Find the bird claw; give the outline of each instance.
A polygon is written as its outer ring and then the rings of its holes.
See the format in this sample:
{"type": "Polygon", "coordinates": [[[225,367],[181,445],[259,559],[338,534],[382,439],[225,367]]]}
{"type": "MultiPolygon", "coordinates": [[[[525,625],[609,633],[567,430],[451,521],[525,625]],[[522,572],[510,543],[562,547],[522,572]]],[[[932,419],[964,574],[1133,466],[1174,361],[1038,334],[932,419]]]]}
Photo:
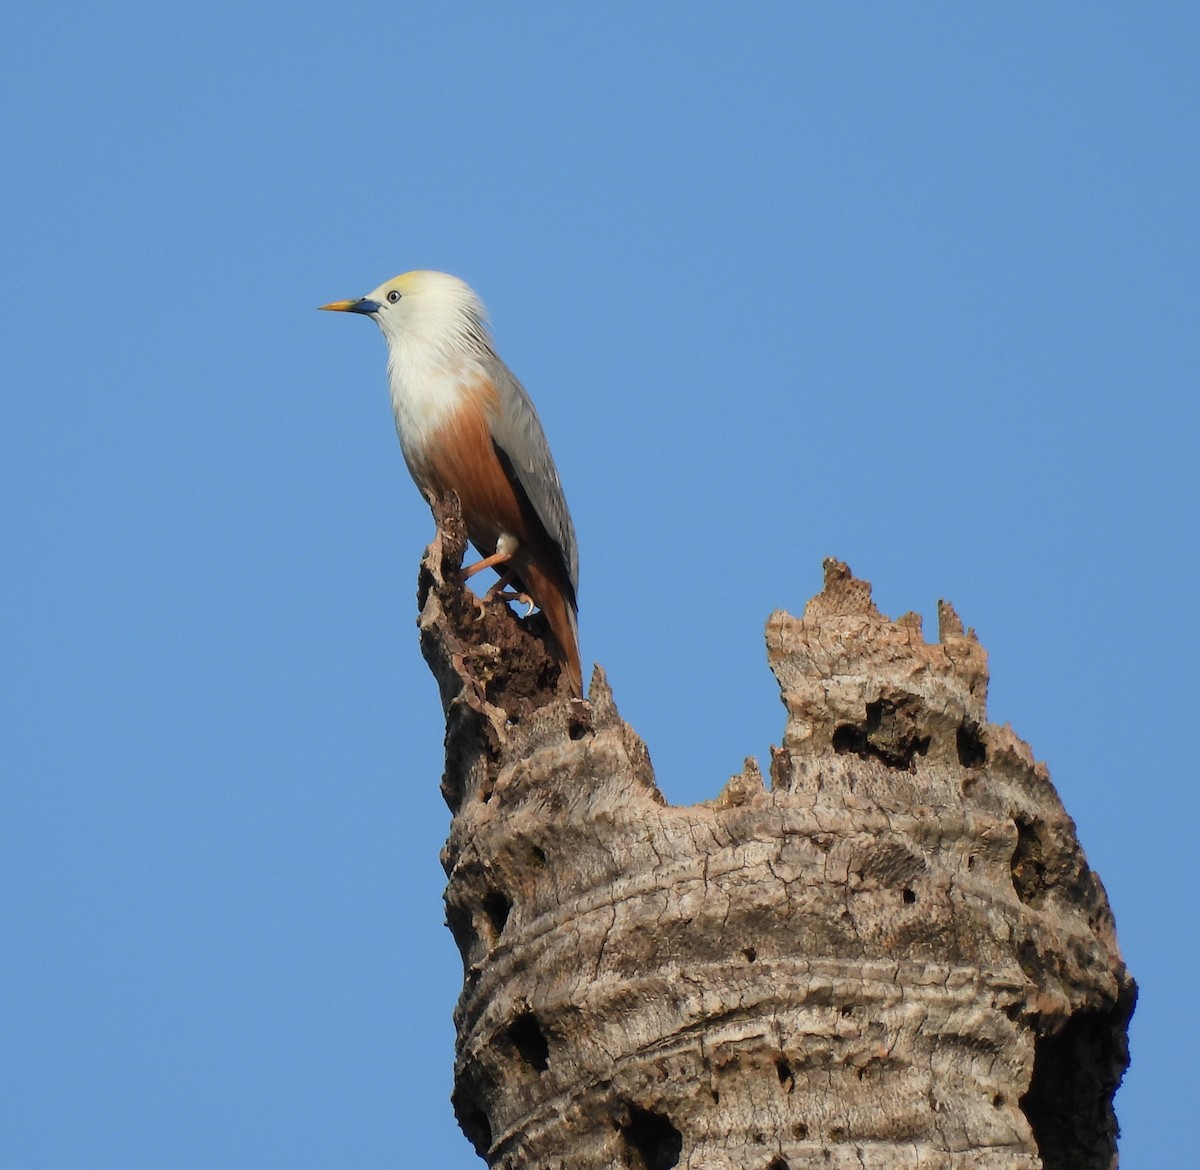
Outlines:
{"type": "Polygon", "coordinates": [[[464,584],[463,591],[469,599],[470,604],[477,612],[480,619],[486,614],[486,602],[488,598],[481,598],[472,590],[464,584]]]}
{"type": "Polygon", "coordinates": [[[495,600],[508,601],[517,601],[527,606],[524,617],[528,618],[532,613],[536,605],[533,599],[526,593],[514,588],[510,588],[514,574],[513,569],[509,568],[501,572],[497,581],[489,588],[484,596],[485,603],[495,600]]]}
{"type": "Polygon", "coordinates": [[[516,601],[527,606],[526,612],[523,616],[527,618],[532,614],[536,606],[534,600],[526,593],[514,590],[500,589],[494,586],[485,596],[486,601],[498,600],[505,601],[516,601]]]}

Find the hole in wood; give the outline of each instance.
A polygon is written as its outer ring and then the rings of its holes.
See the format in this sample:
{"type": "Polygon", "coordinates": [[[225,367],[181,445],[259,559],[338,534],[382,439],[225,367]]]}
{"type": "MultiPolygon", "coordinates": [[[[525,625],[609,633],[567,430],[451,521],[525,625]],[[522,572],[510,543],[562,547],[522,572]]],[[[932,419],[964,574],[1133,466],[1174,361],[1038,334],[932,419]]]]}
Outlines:
{"type": "Polygon", "coordinates": [[[499,938],[505,928],[511,909],[512,903],[499,889],[491,889],[484,898],[483,908],[493,932],[493,941],[499,938]]]}
{"type": "Polygon", "coordinates": [[[1077,1011],[1058,1032],[1035,1037],[1033,1071],[1028,1091],[1018,1102],[1031,1128],[1044,1170],[1106,1170],[1115,1164],[1117,1125],[1111,1102],[1128,1060],[1125,1026],[1132,1011],[1134,995],[1119,1000],[1110,1012],[1077,1011]]]}
{"type": "Polygon", "coordinates": [[[548,1068],[549,1047],[545,1036],[535,1015],[527,1011],[516,1018],[507,1030],[508,1039],[519,1056],[525,1063],[537,1071],[542,1072],[548,1068]]]}
{"type": "Polygon", "coordinates": [[[986,746],[980,734],[980,729],[977,724],[970,722],[964,722],[958,729],[956,733],[956,744],[957,754],[960,765],[967,768],[978,768],[986,762],[986,746]]]}
{"type": "Polygon", "coordinates": [[[857,755],[863,759],[874,759],[893,769],[914,770],[916,757],[927,755],[932,737],[919,734],[924,711],[920,701],[911,696],[897,700],[882,699],[866,705],[864,722],[860,725],[843,724],[835,729],[831,742],[834,752],[857,755]]]}
{"type": "Polygon", "coordinates": [[[1026,904],[1033,903],[1045,887],[1045,847],[1042,837],[1040,824],[1019,815],[1014,821],[1017,832],[1017,841],[1010,864],[1014,889],[1019,899],[1026,904]]]}
{"type": "Polygon", "coordinates": [[[626,1122],[617,1124],[623,1140],[625,1162],[629,1170],[670,1170],[677,1165],[682,1149],[682,1136],[665,1114],[642,1108],[632,1103],[628,1106],[626,1122]]]}
{"type": "Polygon", "coordinates": [[[851,724],[843,724],[836,728],[832,737],[832,746],[835,752],[841,754],[854,754],[866,759],[867,753],[867,743],[865,733],[858,727],[851,724]]]}
{"type": "Polygon", "coordinates": [[[446,921],[460,952],[464,965],[469,964],[480,940],[470,915],[457,905],[448,905],[446,911],[446,921]]]}
{"type": "Polygon", "coordinates": [[[779,1081],[786,1091],[790,1093],[794,1090],[795,1082],[793,1071],[787,1059],[783,1057],[776,1059],[776,1069],[779,1081]]]}
{"type": "Polygon", "coordinates": [[[464,1134],[471,1143],[479,1157],[486,1159],[493,1142],[493,1137],[489,1119],[473,1091],[464,1091],[460,1088],[455,1091],[452,1097],[455,1115],[464,1134]]]}

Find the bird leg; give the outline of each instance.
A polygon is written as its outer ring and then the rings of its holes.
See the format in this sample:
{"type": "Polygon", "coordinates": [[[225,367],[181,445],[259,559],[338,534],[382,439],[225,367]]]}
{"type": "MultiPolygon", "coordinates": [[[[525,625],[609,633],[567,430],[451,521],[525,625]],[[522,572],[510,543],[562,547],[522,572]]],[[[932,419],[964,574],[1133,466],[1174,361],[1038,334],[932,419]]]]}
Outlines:
{"type": "Polygon", "coordinates": [[[465,583],[468,578],[487,568],[497,568],[498,580],[488,589],[483,598],[483,604],[496,600],[516,600],[528,606],[527,617],[532,613],[535,606],[534,600],[521,590],[507,591],[516,573],[516,567],[511,563],[518,547],[517,541],[509,535],[502,535],[497,542],[497,547],[494,553],[463,569],[460,574],[460,581],[465,583]],[[507,566],[502,570],[497,566],[507,566]]]}
{"type": "Polygon", "coordinates": [[[498,552],[460,570],[458,579],[482,619],[486,611],[486,603],[492,599],[494,585],[481,600],[466,584],[468,578],[487,568],[504,563],[511,558],[511,552],[498,552]]]}
{"type": "Polygon", "coordinates": [[[494,600],[497,595],[502,591],[506,589],[513,579],[515,570],[511,565],[503,571],[499,573],[496,582],[487,590],[484,600],[489,601],[494,600]]]}
{"type": "Polygon", "coordinates": [[[498,579],[488,590],[484,596],[484,602],[490,602],[495,600],[510,601],[517,601],[527,606],[525,617],[530,616],[536,604],[528,594],[516,588],[509,589],[515,575],[515,568],[510,566],[499,575],[498,579]]]}
{"type": "Polygon", "coordinates": [[[472,576],[485,569],[509,562],[512,558],[513,554],[512,550],[503,551],[499,550],[490,556],[486,557],[463,569],[460,574],[460,579],[463,583],[472,576]]]}
{"type": "Polygon", "coordinates": [[[464,582],[470,577],[485,569],[509,563],[513,558],[519,546],[518,540],[510,534],[502,533],[496,541],[495,550],[491,555],[487,556],[462,570],[459,579],[464,582]]]}

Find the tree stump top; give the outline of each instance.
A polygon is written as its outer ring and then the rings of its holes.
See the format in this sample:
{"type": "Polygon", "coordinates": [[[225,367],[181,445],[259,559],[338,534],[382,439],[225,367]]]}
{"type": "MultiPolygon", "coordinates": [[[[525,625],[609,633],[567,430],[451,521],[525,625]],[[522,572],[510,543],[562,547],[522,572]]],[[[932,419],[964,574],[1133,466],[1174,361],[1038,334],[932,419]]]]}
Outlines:
{"type": "Polygon", "coordinates": [[[466,541],[449,503],[423,564],[419,589],[421,645],[440,686],[446,721],[445,795],[454,815],[444,854],[447,918],[464,959],[464,988],[458,1005],[455,1105],[463,1130],[492,1167],[762,1167],[1109,1167],[1116,1164],[1112,1097],[1127,1062],[1125,1030],[1136,992],[1118,951],[1112,914],[1044,768],[1010,729],[986,722],[987,655],[944,602],[938,642],[925,643],[917,616],[888,620],[844,564],[827,561],[825,587],[799,618],[777,612],[767,621],[767,652],[788,712],[765,779],[753,759],[710,802],[670,807],[658,791],[646,746],[620,716],[602,670],[594,673],[587,701],[573,699],[542,644],[536,617],[523,623],[503,605],[475,605],[454,577],[466,541]]]}

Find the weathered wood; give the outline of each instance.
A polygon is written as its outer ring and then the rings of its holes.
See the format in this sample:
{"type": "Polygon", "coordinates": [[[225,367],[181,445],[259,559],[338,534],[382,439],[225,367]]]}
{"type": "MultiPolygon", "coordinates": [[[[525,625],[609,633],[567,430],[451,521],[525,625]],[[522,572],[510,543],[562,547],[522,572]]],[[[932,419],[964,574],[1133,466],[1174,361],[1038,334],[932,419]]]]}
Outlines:
{"type": "Polygon", "coordinates": [[[1126,1028],[1136,990],[1120,958],[1108,903],[1042,766],[1011,730],[986,723],[986,654],[944,604],[939,642],[926,644],[913,614],[891,622],[871,604],[869,586],[830,561],[824,588],[799,619],[777,612],[767,622],[767,653],[789,711],[782,746],[772,752],[769,790],[752,759],[711,803],[671,808],[657,790],[646,746],[619,716],[603,672],[594,673],[588,702],[572,700],[531,619],[522,623],[502,604],[475,606],[455,580],[464,540],[450,500],[424,562],[420,588],[422,646],[440,686],[447,721],[445,795],[454,815],[445,853],[447,918],[464,958],[453,1100],[463,1130],[493,1168],[772,1170],[819,1168],[1106,1168],[1116,1165],[1112,1096],[1127,1063],[1126,1028]]]}

